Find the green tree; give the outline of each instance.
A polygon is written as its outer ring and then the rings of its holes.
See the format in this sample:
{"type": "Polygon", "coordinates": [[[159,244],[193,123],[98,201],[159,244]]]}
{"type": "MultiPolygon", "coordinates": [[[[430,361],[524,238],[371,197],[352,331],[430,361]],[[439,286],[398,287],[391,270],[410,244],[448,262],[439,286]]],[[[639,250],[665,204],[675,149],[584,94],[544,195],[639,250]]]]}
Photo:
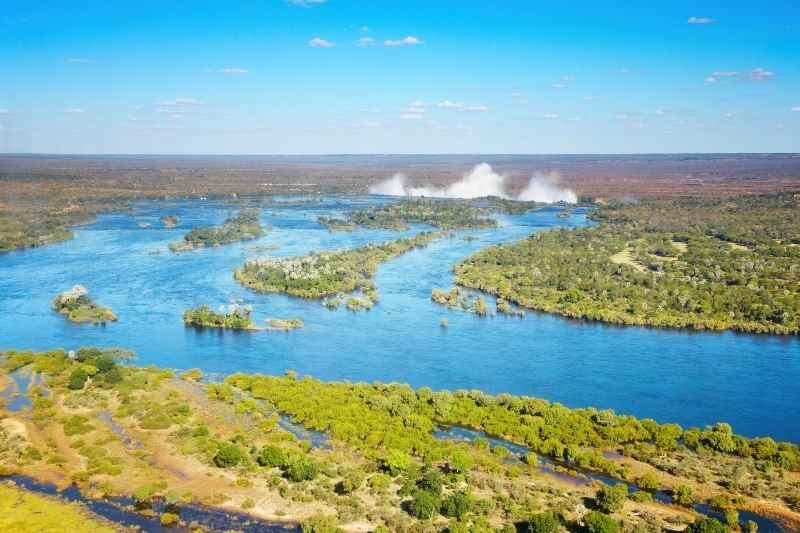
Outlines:
{"type": "Polygon", "coordinates": [[[696,520],[685,529],[686,533],[729,533],[730,529],[725,525],[715,519],[707,517],[703,517],[696,520]]]}
{"type": "Polygon", "coordinates": [[[678,485],[673,491],[672,497],[674,502],[678,504],[686,506],[690,506],[694,503],[694,499],[693,494],[691,487],[684,485],[678,485]]]}
{"type": "Polygon", "coordinates": [[[79,390],[83,389],[88,378],[88,375],[83,368],[79,367],[72,371],[69,377],[68,388],[72,390],[79,390]]]}
{"type": "Polygon", "coordinates": [[[607,513],[613,513],[622,510],[625,501],[628,495],[628,486],[623,483],[618,483],[612,486],[607,484],[599,488],[595,497],[595,503],[599,509],[607,513]]]}
{"type": "Polygon", "coordinates": [[[620,526],[618,522],[608,515],[597,511],[590,511],[583,519],[585,529],[587,533],[616,533],[620,530],[620,526]]]}
{"type": "Polygon", "coordinates": [[[237,465],[244,461],[244,457],[243,452],[235,445],[231,443],[223,443],[219,448],[213,459],[214,463],[221,468],[229,468],[237,465]]]}
{"type": "Polygon", "coordinates": [[[557,533],[560,529],[560,521],[555,513],[551,512],[545,512],[532,515],[528,521],[523,525],[523,533],[557,533]]]}
{"type": "Polygon", "coordinates": [[[472,510],[472,498],[466,491],[458,491],[447,497],[442,503],[441,508],[442,514],[448,517],[461,518],[472,510]]]}
{"type": "Polygon", "coordinates": [[[410,509],[412,514],[419,519],[431,519],[439,512],[440,506],[440,500],[436,495],[428,491],[422,490],[418,490],[414,495],[412,500],[410,503],[410,509]]]}

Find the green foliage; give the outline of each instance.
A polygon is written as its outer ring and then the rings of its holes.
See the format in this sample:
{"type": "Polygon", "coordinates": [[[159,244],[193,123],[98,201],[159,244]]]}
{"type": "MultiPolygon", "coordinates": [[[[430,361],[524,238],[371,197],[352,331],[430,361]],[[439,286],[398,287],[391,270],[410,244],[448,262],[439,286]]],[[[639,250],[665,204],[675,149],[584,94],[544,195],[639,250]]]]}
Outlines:
{"type": "Polygon", "coordinates": [[[267,445],[262,448],[257,458],[258,464],[265,467],[277,467],[281,468],[287,465],[287,454],[284,449],[277,446],[267,445]]]}
{"type": "Polygon", "coordinates": [[[310,458],[300,458],[293,461],[284,468],[284,475],[290,480],[295,482],[308,481],[315,479],[319,473],[319,465],[310,458]]]}
{"type": "Polygon", "coordinates": [[[344,530],[338,527],[338,523],[336,517],[323,515],[315,515],[302,522],[301,527],[302,533],[343,533],[344,530]]]}
{"type": "Polygon", "coordinates": [[[183,316],[184,323],[188,326],[192,326],[200,328],[217,328],[241,330],[248,330],[257,329],[255,324],[251,318],[251,309],[247,307],[232,306],[227,312],[215,313],[208,305],[202,305],[198,307],[186,310],[183,316]]]}
{"type": "Polygon", "coordinates": [[[444,516],[458,518],[460,519],[472,510],[473,500],[467,491],[459,491],[453,493],[444,499],[441,504],[441,512],[444,516]]]}
{"type": "Polygon", "coordinates": [[[560,530],[560,521],[557,515],[552,512],[544,512],[532,515],[523,525],[522,530],[523,533],[558,533],[560,530]]]}
{"type": "Polygon", "coordinates": [[[215,465],[221,468],[228,468],[236,466],[243,462],[245,458],[244,454],[239,447],[232,443],[224,443],[220,445],[218,450],[213,459],[215,465]]]}
{"type": "Polygon", "coordinates": [[[88,294],[88,290],[84,287],[76,284],[73,288],[60,294],[54,298],[51,305],[55,311],[67,317],[70,321],[79,323],[90,322],[97,324],[103,324],[110,321],[116,321],[117,317],[110,309],[98,305],[92,301],[88,294]]]}
{"type": "Polygon", "coordinates": [[[462,449],[457,449],[450,455],[449,466],[454,472],[463,473],[469,470],[472,466],[473,462],[471,457],[462,449]]]}
{"type": "Polygon", "coordinates": [[[640,489],[648,491],[655,491],[659,489],[659,484],[658,480],[654,474],[648,472],[640,476],[637,480],[637,484],[640,489]]]}
{"type": "Polygon", "coordinates": [[[599,509],[606,513],[613,513],[622,510],[625,501],[628,495],[628,486],[623,483],[618,483],[614,485],[605,485],[598,489],[595,498],[595,503],[599,509]]]}
{"type": "Polygon", "coordinates": [[[415,493],[409,505],[409,509],[412,515],[420,519],[431,519],[439,513],[440,505],[440,500],[436,495],[428,491],[422,490],[415,491],[415,493]]]}
{"type": "Polygon", "coordinates": [[[72,390],[79,390],[83,388],[88,378],[88,375],[84,369],[80,367],[74,369],[70,375],[68,383],[68,388],[72,390]]]}
{"type": "Polygon", "coordinates": [[[790,334],[800,332],[800,230],[799,202],[790,194],[746,197],[722,201],[656,201],[605,207],[594,214],[602,223],[597,227],[572,230],[562,229],[538,233],[516,243],[485,248],[455,266],[457,284],[484,290],[522,306],[572,317],[615,323],[718,330],[731,329],[756,333],[790,334]]]}
{"type": "Polygon", "coordinates": [[[386,470],[391,476],[396,476],[402,473],[408,469],[411,463],[411,457],[406,453],[399,450],[391,450],[383,463],[386,470]]]}
{"type": "Polygon", "coordinates": [[[398,203],[369,208],[350,213],[346,222],[367,228],[405,230],[413,223],[430,225],[443,229],[474,228],[482,228],[495,227],[498,223],[493,219],[484,217],[480,209],[473,207],[466,201],[431,199],[409,199],[398,203]]]}
{"type": "Polygon", "coordinates": [[[597,511],[592,511],[583,517],[584,526],[586,533],[617,533],[620,529],[620,524],[610,516],[597,511]]]}
{"type": "Polygon", "coordinates": [[[699,518],[685,529],[686,533],[729,533],[730,529],[725,525],[715,519],[705,517],[707,518],[699,518]]]}
{"type": "Polygon", "coordinates": [[[674,502],[680,505],[687,506],[691,506],[694,502],[693,492],[690,486],[684,485],[679,485],[673,490],[672,497],[674,502]]]}
{"type": "Polygon", "coordinates": [[[423,232],[412,237],[404,238],[377,244],[372,244],[349,250],[313,253],[307,256],[284,258],[265,257],[247,261],[244,266],[235,270],[235,279],[247,287],[256,291],[265,293],[280,292],[304,298],[319,299],[341,293],[349,293],[360,288],[372,302],[374,296],[374,287],[371,283],[379,264],[411,250],[425,246],[435,239],[442,237],[444,233],[423,232]]]}
{"type": "Polygon", "coordinates": [[[226,219],[222,225],[217,227],[193,229],[184,236],[183,241],[171,243],[169,247],[173,252],[180,252],[208,246],[217,246],[235,242],[256,239],[262,235],[262,228],[260,220],[261,213],[259,209],[253,208],[243,208],[236,217],[226,219]]]}

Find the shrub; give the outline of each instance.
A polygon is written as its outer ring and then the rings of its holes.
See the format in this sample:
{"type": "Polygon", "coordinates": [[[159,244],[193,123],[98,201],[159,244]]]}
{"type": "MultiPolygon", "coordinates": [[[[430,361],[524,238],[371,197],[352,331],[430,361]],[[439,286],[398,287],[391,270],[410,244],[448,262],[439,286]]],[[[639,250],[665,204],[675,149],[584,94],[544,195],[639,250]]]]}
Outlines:
{"type": "Polygon", "coordinates": [[[287,478],[294,482],[309,481],[314,479],[319,473],[319,467],[313,460],[306,458],[302,458],[293,462],[286,467],[284,472],[287,478]]]}
{"type": "Polygon", "coordinates": [[[557,516],[552,512],[536,513],[528,520],[523,529],[523,533],[558,533],[560,526],[560,522],[557,516]]]}
{"type": "Polygon", "coordinates": [[[333,516],[315,515],[302,522],[301,527],[302,533],[343,533],[343,530],[337,526],[337,519],[333,516]]]}
{"type": "Polygon", "coordinates": [[[422,490],[418,490],[415,494],[410,504],[411,513],[416,517],[420,519],[431,519],[439,512],[440,504],[439,498],[434,494],[428,491],[422,490]]]}
{"type": "Polygon", "coordinates": [[[616,533],[619,531],[620,527],[618,522],[608,515],[597,511],[590,511],[584,518],[584,525],[587,533],[616,533]]]}
{"type": "Polygon", "coordinates": [[[727,533],[731,530],[716,519],[706,517],[704,518],[699,518],[685,529],[686,533],[727,533]]]}
{"type": "Polygon", "coordinates": [[[265,467],[284,467],[287,461],[286,452],[281,447],[267,445],[262,448],[257,458],[258,464],[265,467]]]}
{"type": "Polygon", "coordinates": [[[235,445],[231,443],[222,443],[213,459],[215,465],[221,468],[229,468],[240,464],[244,459],[243,452],[235,445]]]}
{"type": "Polygon", "coordinates": [[[381,492],[386,490],[389,486],[391,482],[391,478],[387,475],[378,473],[374,475],[369,478],[369,484],[371,489],[376,492],[381,492]]]}
{"type": "Polygon", "coordinates": [[[83,368],[78,367],[70,373],[68,384],[68,388],[72,390],[82,390],[88,378],[88,374],[86,372],[83,368]]]}
{"type": "Polygon", "coordinates": [[[426,471],[418,483],[419,489],[426,490],[438,496],[441,496],[443,485],[442,475],[436,469],[431,469],[426,471]]]}
{"type": "Polygon", "coordinates": [[[472,510],[472,499],[469,494],[463,491],[459,491],[452,494],[443,501],[441,507],[442,514],[449,517],[461,518],[472,510]]]}
{"type": "Polygon", "coordinates": [[[658,480],[654,474],[647,472],[638,478],[637,483],[638,487],[643,490],[650,491],[654,491],[659,488],[659,484],[658,480]]]}
{"type": "Polygon", "coordinates": [[[471,457],[466,453],[463,450],[457,449],[451,455],[449,463],[450,468],[455,472],[460,473],[464,473],[472,467],[473,462],[471,457]]]}
{"type": "Polygon", "coordinates": [[[393,476],[396,476],[407,470],[411,464],[411,458],[407,453],[397,450],[392,450],[384,461],[384,467],[389,474],[393,476]]]}
{"type": "Polygon", "coordinates": [[[694,502],[693,494],[690,486],[684,485],[680,485],[673,490],[672,498],[674,502],[681,505],[687,506],[691,506],[694,502]]]}
{"type": "Polygon", "coordinates": [[[738,527],[739,523],[739,514],[737,510],[732,508],[724,509],[724,514],[725,524],[731,527],[738,527]]]}
{"type": "Polygon", "coordinates": [[[160,515],[160,522],[162,526],[169,527],[175,525],[179,522],[179,517],[177,514],[166,512],[160,515]]]}
{"type": "Polygon", "coordinates": [[[628,494],[628,486],[623,483],[618,483],[612,486],[605,485],[597,491],[595,499],[596,506],[605,513],[612,513],[622,510],[626,498],[628,494]]]}

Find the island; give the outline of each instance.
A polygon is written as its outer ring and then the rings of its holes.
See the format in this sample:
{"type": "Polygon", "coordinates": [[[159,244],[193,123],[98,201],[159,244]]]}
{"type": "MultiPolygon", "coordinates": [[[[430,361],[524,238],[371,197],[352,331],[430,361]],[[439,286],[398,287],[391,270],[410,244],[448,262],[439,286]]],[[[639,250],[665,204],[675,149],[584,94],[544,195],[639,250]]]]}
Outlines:
{"type": "Polygon", "coordinates": [[[484,216],[484,211],[471,205],[470,201],[421,198],[404,200],[400,202],[358,210],[348,213],[346,220],[329,217],[322,217],[318,220],[333,230],[351,230],[358,226],[373,229],[407,230],[412,223],[429,225],[442,229],[489,228],[498,226],[494,219],[484,216]]]}
{"type": "Polygon", "coordinates": [[[262,235],[262,228],[260,220],[261,211],[257,208],[243,208],[236,217],[226,219],[221,226],[206,228],[197,228],[190,231],[184,236],[183,240],[170,243],[169,249],[174,252],[183,252],[205,247],[223,245],[241,241],[254,240],[262,235]]]}
{"type": "Polygon", "coordinates": [[[299,329],[304,327],[304,322],[300,319],[295,318],[293,319],[268,319],[267,322],[269,329],[277,330],[290,331],[290,330],[299,329]]]}
{"type": "MultiPolygon", "coordinates": [[[[372,281],[379,264],[416,248],[424,247],[434,240],[446,236],[449,232],[422,232],[413,236],[347,250],[318,252],[304,256],[283,258],[265,257],[250,259],[234,272],[235,280],[255,291],[265,293],[281,293],[309,299],[319,299],[360,290],[372,304],[377,300],[377,291],[372,281]]],[[[363,301],[355,301],[347,305],[352,310],[372,307],[363,301]]]]}
{"type": "Polygon", "coordinates": [[[53,299],[51,303],[53,309],[73,322],[80,323],[85,323],[104,324],[110,321],[116,321],[117,317],[110,308],[100,306],[93,302],[89,295],[88,289],[81,285],[75,285],[71,289],[60,294],[53,299]]]}
{"type": "Polygon", "coordinates": [[[251,317],[252,309],[248,306],[230,305],[226,311],[225,306],[221,306],[220,312],[215,312],[207,305],[202,305],[198,307],[187,309],[183,315],[183,320],[185,325],[197,328],[212,328],[242,330],[255,330],[259,329],[251,317]]]}
{"type": "Polygon", "coordinates": [[[179,217],[172,215],[165,215],[159,218],[163,226],[170,229],[176,227],[179,223],[179,217]]]}
{"type": "Polygon", "coordinates": [[[786,193],[708,200],[647,200],[636,203],[619,202],[600,207],[590,216],[600,225],[578,229],[557,229],[533,234],[519,242],[484,248],[454,266],[457,285],[487,291],[520,306],[570,317],[619,324],[706,330],[733,330],[751,333],[800,334],[800,269],[796,268],[800,257],[800,196],[786,193]]]}
{"type": "Polygon", "coordinates": [[[580,531],[618,533],[625,531],[756,532],[756,519],[795,530],[800,526],[800,502],[795,481],[800,470],[800,449],[797,444],[740,436],[725,422],[702,428],[686,428],[592,408],[569,408],[537,398],[504,394],[495,396],[476,390],[440,391],[398,383],[327,382],[290,372],[282,376],[237,373],[221,381],[202,382],[197,371],[177,373],[169,369],[120,363],[121,351],[86,347],[69,352],[59,349],[42,352],[11,350],[0,353],[0,377],[6,379],[27,368],[41,376],[28,408],[12,412],[0,403],[0,472],[27,476],[46,483],[69,481],[84,494],[131,497],[135,509],[166,524],[180,525],[181,508],[192,505],[223,506],[263,520],[291,521],[312,532],[478,531],[491,533],[580,531]],[[299,428],[314,440],[298,440],[299,428]]]}

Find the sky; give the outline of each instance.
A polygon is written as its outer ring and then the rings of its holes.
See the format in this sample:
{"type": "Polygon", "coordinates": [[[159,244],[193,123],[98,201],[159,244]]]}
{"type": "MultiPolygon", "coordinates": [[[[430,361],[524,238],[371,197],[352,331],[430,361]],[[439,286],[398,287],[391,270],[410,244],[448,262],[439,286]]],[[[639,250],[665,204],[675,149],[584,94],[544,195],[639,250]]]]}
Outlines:
{"type": "Polygon", "coordinates": [[[347,0],[99,1],[4,0],[0,9],[0,153],[137,154],[544,153],[800,152],[800,1],[772,1],[524,1],[347,0]]]}

